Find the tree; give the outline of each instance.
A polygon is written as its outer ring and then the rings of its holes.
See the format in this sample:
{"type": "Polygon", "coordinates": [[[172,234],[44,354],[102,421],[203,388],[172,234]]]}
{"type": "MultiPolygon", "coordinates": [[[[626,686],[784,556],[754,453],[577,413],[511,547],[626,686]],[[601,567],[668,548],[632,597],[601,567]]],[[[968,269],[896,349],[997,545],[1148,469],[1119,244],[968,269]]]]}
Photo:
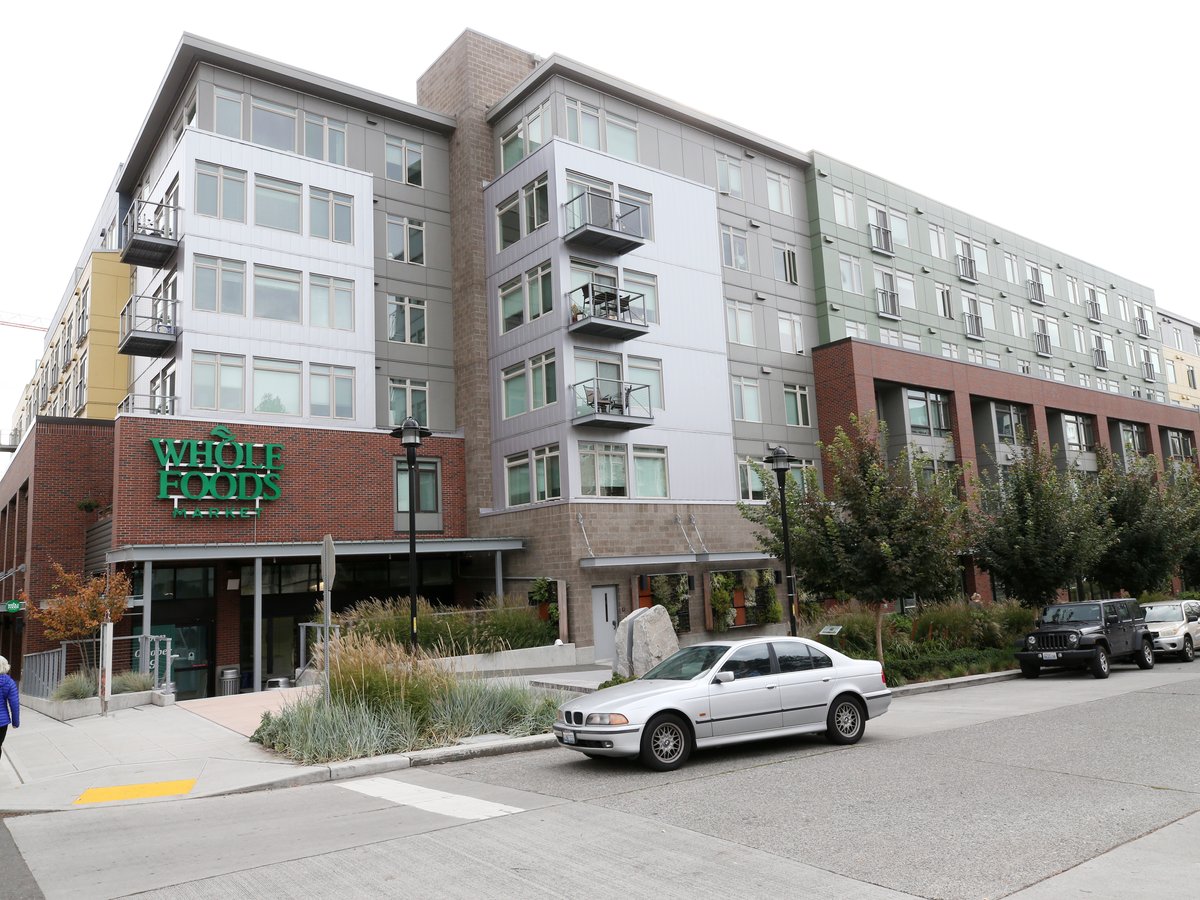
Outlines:
{"type": "MultiPolygon", "coordinates": [[[[806,592],[827,596],[849,594],[875,612],[877,657],[882,661],[882,615],[885,602],[913,596],[936,601],[956,594],[961,583],[958,559],[964,544],[965,507],[957,492],[957,474],[952,468],[935,467],[925,455],[905,450],[890,462],[881,448],[886,444],[886,426],[852,416],[849,431],[839,427],[833,442],[821,448],[833,491],[826,497],[812,472],[803,487],[790,477],[784,483],[797,581],[806,592]]],[[[758,539],[763,551],[781,556],[782,534],[778,490],[759,466],[767,504],[764,508],[741,504],[742,515],[764,528],[758,539]]]]}
{"type": "Polygon", "coordinates": [[[1011,465],[995,465],[978,480],[977,510],[972,522],[974,551],[978,565],[995,576],[1010,594],[1027,606],[1036,607],[1054,599],[1060,589],[1090,570],[1111,542],[1111,530],[1096,481],[1081,474],[1060,473],[1051,452],[1035,441],[1018,449],[1011,465]]]}
{"type": "MultiPolygon", "coordinates": [[[[123,572],[116,572],[110,575],[89,577],[66,571],[58,562],[51,562],[56,579],[51,586],[53,594],[46,602],[45,608],[39,608],[23,591],[21,596],[32,619],[41,623],[46,634],[51,640],[97,639],[106,613],[114,624],[123,617],[131,590],[130,578],[123,572]]],[[[99,661],[91,657],[91,647],[85,643],[83,653],[86,668],[94,668],[99,661]]]]}
{"type": "Polygon", "coordinates": [[[1194,591],[1200,589],[1200,472],[1194,462],[1168,461],[1167,514],[1173,523],[1178,538],[1183,545],[1179,563],[1179,571],[1187,590],[1194,591]]]}

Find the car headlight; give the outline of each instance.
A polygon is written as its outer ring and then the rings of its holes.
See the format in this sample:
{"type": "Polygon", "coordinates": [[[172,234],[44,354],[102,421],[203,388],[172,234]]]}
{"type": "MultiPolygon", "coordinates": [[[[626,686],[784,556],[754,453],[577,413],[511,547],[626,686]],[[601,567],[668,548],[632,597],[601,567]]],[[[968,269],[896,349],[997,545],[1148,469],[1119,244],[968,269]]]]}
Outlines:
{"type": "Polygon", "coordinates": [[[607,713],[592,713],[587,716],[586,720],[586,724],[591,725],[627,725],[628,721],[627,717],[621,714],[607,713]]]}
{"type": "Polygon", "coordinates": [[[1031,648],[1035,647],[1037,643],[1037,639],[1036,635],[1030,634],[1026,639],[1026,645],[1031,648]]]}
{"type": "Polygon", "coordinates": [[[561,723],[565,722],[565,716],[563,710],[559,709],[556,713],[556,722],[561,723]]]}
{"type": "Polygon", "coordinates": [[[1173,637],[1177,636],[1185,630],[1185,625],[1177,625],[1167,628],[1158,630],[1158,635],[1161,637],[1173,637]]]}
{"type": "Polygon", "coordinates": [[[1068,645],[1073,647],[1078,645],[1080,640],[1080,635],[1077,633],[1072,633],[1068,635],[1067,640],[1068,645]]]}

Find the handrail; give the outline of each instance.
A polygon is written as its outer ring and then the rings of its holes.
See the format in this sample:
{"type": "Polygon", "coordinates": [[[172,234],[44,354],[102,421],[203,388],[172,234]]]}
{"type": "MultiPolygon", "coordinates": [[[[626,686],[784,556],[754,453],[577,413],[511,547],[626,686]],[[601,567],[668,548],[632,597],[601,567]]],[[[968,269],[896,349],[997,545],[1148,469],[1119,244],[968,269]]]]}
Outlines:
{"type": "Polygon", "coordinates": [[[567,201],[563,206],[566,212],[569,231],[588,225],[632,235],[641,238],[647,236],[643,220],[643,207],[639,204],[614,198],[612,196],[589,188],[583,193],[567,201]]]}
{"type": "Polygon", "coordinates": [[[121,229],[121,246],[125,247],[135,235],[141,235],[175,240],[179,238],[178,215],[182,208],[178,206],[164,203],[157,203],[145,200],[134,200],[122,222],[121,229]]]}
{"type": "Polygon", "coordinates": [[[598,318],[616,321],[622,321],[645,326],[647,322],[645,311],[645,295],[595,281],[592,281],[574,289],[566,294],[573,319],[584,318],[598,318]]]}
{"type": "Polygon", "coordinates": [[[595,377],[572,385],[572,390],[575,396],[576,416],[592,413],[633,416],[647,418],[651,417],[650,385],[633,383],[611,378],[595,377]]]}
{"type": "Polygon", "coordinates": [[[174,415],[179,397],[147,394],[127,394],[118,406],[118,412],[127,414],[140,413],[151,415],[174,415]]]}

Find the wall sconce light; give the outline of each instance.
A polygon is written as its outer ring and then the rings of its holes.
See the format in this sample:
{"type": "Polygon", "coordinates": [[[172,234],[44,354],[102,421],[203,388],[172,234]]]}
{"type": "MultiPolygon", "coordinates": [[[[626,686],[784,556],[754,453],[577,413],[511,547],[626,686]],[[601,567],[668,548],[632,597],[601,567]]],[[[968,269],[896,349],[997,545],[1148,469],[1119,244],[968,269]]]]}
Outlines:
{"type": "Polygon", "coordinates": [[[757,228],[761,227],[759,222],[755,220],[751,219],[748,222],[749,226],[753,228],[757,228]]]}
{"type": "Polygon", "coordinates": [[[817,172],[818,177],[828,177],[828,173],[824,170],[818,167],[817,172]]]}
{"type": "Polygon", "coordinates": [[[914,212],[919,215],[924,215],[924,211],[921,207],[917,206],[919,207],[914,207],[914,212]]]}
{"type": "Polygon", "coordinates": [[[830,310],[836,312],[841,310],[841,307],[837,305],[833,304],[830,305],[830,310]]]}
{"type": "Polygon", "coordinates": [[[755,295],[755,299],[759,301],[764,301],[767,299],[766,295],[756,291],[755,295]]]}
{"type": "Polygon", "coordinates": [[[1114,289],[1113,290],[1117,289],[1117,285],[1114,283],[1110,283],[1110,289],[1114,289]]]}
{"type": "Polygon", "coordinates": [[[762,374],[772,374],[772,369],[768,366],[760,366],[760,370],[762,374]]]}
{"type": "Polygon", "coordinates": [[[1076,367],[1076,363],[1074,362],[1070,362],[1069,365],[1071,368],[1075,368],[1076,367]]]}
{"type": "Polygon", "coordinates": [[[993,241],[994,245],[1000,245],[1001,241],[997,238],[993,238],[993,241]]]}
{"type": "Polygon", "coordinates": [[[1064,268],[1062,264],[1061,263],[1057,263],[1056,265],[1057,269],[1061,269],[1060,270],[1064,268]]]}
{"type": "Polygon", "coordinates": [[[931,334],[936,334],[937,330],[933,327],[932,326],[928,328],[928,332],[931,334]]]}
{"type": "Polygon", "coordinates": [[[929,274],[932,272],[931,271],[928,267],[922,266],[921,270],[923,274],[929,274]]]}
{"type": "Polygon", "coordinates": [[[823,239],[826,244],[833,244],[834,242],[833,238],[827,235],[823,237],[823,239]]]}
{"type": "Polygon", "coordinates": [[[1014,352],[1012,347],[1006,347],[1006,352],[1011,354],[1012,353],[1014,352]]]}
{"type": "Polygon", "coordinates": [[[368,117],[365,122],[369,125],[374,126],[378,124],[377,121],[373,120],[372,119],[368,117]]]}
{"type": "Polygon", "coordinates": [[[745,158],[755,158],[755,153],[747,149],[743,150],[745,158]]]}
{"type": "Polygon", "coordinates": [[[999,297],[1004,298],[1008,296],[1005,292],[1001,291],[1000,293],[999,291],[999,297]]]}

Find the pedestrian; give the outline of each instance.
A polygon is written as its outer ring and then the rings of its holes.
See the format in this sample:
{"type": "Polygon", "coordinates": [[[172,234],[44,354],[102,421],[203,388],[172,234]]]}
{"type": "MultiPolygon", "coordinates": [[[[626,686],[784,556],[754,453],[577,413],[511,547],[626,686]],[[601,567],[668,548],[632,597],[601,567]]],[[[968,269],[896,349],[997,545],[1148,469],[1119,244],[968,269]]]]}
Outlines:
{"type": "Polygon", "coordinates": [[[19,691],[17,684],[9,675],[10,667],[9,663],[5,657],[0,656],[0,749],[3,744],[10,722],[14,728],[20,728],[20,714],[19,691]]]}

